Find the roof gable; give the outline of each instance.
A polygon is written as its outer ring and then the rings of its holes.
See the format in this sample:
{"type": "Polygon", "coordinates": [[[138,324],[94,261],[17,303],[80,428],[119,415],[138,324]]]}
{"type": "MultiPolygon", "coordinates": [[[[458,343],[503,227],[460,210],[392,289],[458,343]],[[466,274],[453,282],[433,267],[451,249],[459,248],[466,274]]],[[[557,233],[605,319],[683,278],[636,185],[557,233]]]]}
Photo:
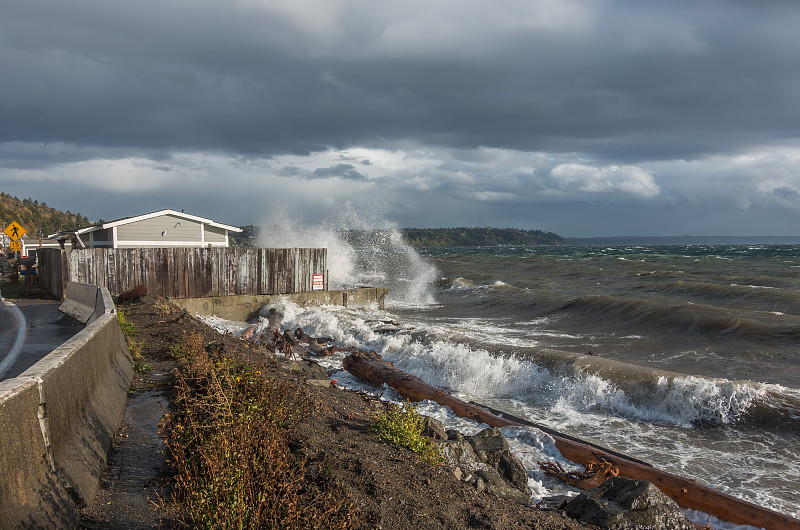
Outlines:
{"type": "Polygon", "coordinates": [[[81,234],[99,230],[103,230],[160,216],[169,215],[183,218],[226,230],[233,232],[240,232],[243,230],[237,227],[218,223],[210,219],[204,218],[170,209],[166,209],[137,216],[123,218],[95,225],[77,230],[76,233],[81,234]]]}

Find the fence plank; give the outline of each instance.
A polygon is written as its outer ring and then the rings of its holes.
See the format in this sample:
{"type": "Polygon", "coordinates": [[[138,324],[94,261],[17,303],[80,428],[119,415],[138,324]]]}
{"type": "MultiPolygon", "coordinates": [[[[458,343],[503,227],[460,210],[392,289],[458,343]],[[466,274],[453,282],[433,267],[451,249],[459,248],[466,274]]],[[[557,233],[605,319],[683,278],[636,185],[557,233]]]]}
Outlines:
{"type": "Polygon", "coordinates": [[[39,272],[43,288],[62,298],[67,280],[106,286],[113,296],[134,288],[139,283],[145,284],[151,294],[176,298],[234,295],[283,294],[312,290],[313,274],[326,274],[327,249],[291,248],[278,249],[272,248],[248,249],[240,248],[143,248],[139,249],[95,249],[71,250],[43,249],[39,259],[39,272]]]}

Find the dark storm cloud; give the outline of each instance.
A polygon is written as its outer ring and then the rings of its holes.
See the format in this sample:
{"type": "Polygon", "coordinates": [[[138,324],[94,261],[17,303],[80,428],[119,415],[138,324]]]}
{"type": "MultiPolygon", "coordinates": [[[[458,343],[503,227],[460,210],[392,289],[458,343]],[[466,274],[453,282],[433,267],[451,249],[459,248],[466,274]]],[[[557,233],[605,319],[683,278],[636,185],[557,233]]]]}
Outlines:
{"type": "Polygon", "coordinates": [[[789,3],[674,3],[643,6],[639,3],[577,4],[574,13],[566,9],[551,26],[538,20],[536,10],[554,9],[544,2],[512,3],[523,21],[514,25],[503,17],[495,21],[494,5],[471,1],[450,14],[460,26],[446,42],[430,33],[447,31],[447,20],[428,21],[384,4],[332,3],[338,11],[325,20],[324,7],[308,3],[306,14],[292,13],[266,2],[136,2],[12,2],[0,7],[0,64],[6,75],[0,106],[0,141],[51,142],[148,148],[216,150],[249,153],[307,152],[330,146],[336,147],[412,137],[425,143],[461,147],[487,146],[546,151],[615,152],[632,160],[700,153],[771,138],[796,137],[800,114],[798,79],[800,7],[789,3]],[[323,18],[319,28],[305,19],[323,18]]]}
{"type": "MultiPolygon", "coordinates": [[[[543,0],[496,2],[485,0],[362,2],[343,0],[217,0],[120,2],[116,0],[5,0],[0,6],[0,188],[22,196],[67,197],[88,209],[132,203],[126,195],[162,207],[221,205],[224,192],[231,223],[252,223],[241,203],[256,197],[309,197],[315,212],[353,198],[392,197],[389,213],[416,225],[502,225],[567,230],[582,226],[615,232],[625,226],[625,212],[655,211],[663,217],[724,227],[732,204],[748,230],[763,220],[765,231],[789,226],[767,212],[772,205],[799,222],[800,162],[800,4],[788,2],[672,2],[543,0]],[[74,192],[76,185],[99,191],[103,198],[74,192]],[[713,211],[720,221],[704,220],[713,211]]],[[[633,226],[671,232],[668,221],[633,226]]],[[[98,214],[107,218],[142,213],[127,211],[98,214]]]]}

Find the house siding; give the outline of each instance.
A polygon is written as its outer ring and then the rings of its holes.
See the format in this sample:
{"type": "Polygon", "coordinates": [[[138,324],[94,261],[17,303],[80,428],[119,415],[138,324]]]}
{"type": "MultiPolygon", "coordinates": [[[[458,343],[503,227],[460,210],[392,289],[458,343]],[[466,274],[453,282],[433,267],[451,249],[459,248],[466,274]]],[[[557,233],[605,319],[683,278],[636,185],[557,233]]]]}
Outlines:
{"type": "Polygon", "coordinates": [[[173,246],[177,243],[192,244],[198,245],[202,243],[202,230],[201,223],[191,220],[171,215],[165,215],[117,226],[117,246],[123,246],[130,241],[137,246],[157,246],[163,241],[163,246],[173,246]],[[148,241],[147,245],[141,244],[148,241]],[[163,231],[167,233],[162,236],[163,231]]]}
{"type": "Polygon", "coordinates": [[[205,224],[205,243],[226,243],[226,235],[227,231],[225,229],[211,226],[205,224]]]}

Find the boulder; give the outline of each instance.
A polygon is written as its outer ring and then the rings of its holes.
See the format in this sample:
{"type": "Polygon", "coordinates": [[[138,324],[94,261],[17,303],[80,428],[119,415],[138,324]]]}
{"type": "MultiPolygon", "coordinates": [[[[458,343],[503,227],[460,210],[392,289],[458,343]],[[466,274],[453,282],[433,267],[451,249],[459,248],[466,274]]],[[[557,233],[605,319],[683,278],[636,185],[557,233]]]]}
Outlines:
{"type": "MultiPolygon", "coordinates": [[[[519,503],[524,504],[530,503],[530,490],[526,493],[521,491],[502,477],[494,468],[485,465],[475,470],[475,476],[477,481],[482,481],[482,485],[496,496],[512,500],[519,503]]],[[[477,489],[483,489],[481,486],[477,489]]]]}
{"type": "Polygon", "coordinates": [[[323,380],[328,381],[329,377],[326,369],[317,363],[306,359],[299,360],[286,362],[286,369],[298,372],[304,380],[323,380]]]}
{"type": "Polygon", "coordinates": [[[446,431],[447,438],[448,440],[457,441],[461,441],[465,440],[465,438],[463,434],[459,431],[454,429],[450,429],[446,431]]]}
{"type": "Polygon", "coordinates": [[[479,461],[486,464],[495,469],[504,480],[511,484],[517,489],[530,497],[531,492],[528,486],[528,476],[527,471],[510,449],[508,443],[499,428],[488,428],[473,436],[468,438],[479,461]]]}
{"type": "Polygon", "coordinates": [[[465,440],[452,440],[439,444],[439,450],[445,461],[449,465],[455,467],[460,467],[466,474],[475,470],[478,466],[478,461],[471,444],[465,440]]]}
{"type": "Polygon", "coordinates": [[[648,529],[671,530],[694,530],[694,526],[674,501],[649,482],[621,477],[612,477],[596,488],[584,491],[565,504],[564,511],[571,517],[606,529],[623,530],[644,530],[648,529]]]}
{"type": "Polygon", "coordinates": [[[422,416],[423,423],[422,428],[424,434],[437,441],[447,440],[448,436],[443,423],[429,416],[422,416]]]}
{"type": "Polygon", "coordinates": [[[461,470],[457,475],[463,476],[464,480],[474,485],[481,491],[484,487],[499,497],[510,498],[518,502],[526,503],[530,501],[531,492],[527,484],[527,471],[513,454],[499,429],[486,429],[477,435],[470,437],[465,437],[453,431],[447,431],[448,440],[439,444],[439,449],[447,464],[461,470]]]}

